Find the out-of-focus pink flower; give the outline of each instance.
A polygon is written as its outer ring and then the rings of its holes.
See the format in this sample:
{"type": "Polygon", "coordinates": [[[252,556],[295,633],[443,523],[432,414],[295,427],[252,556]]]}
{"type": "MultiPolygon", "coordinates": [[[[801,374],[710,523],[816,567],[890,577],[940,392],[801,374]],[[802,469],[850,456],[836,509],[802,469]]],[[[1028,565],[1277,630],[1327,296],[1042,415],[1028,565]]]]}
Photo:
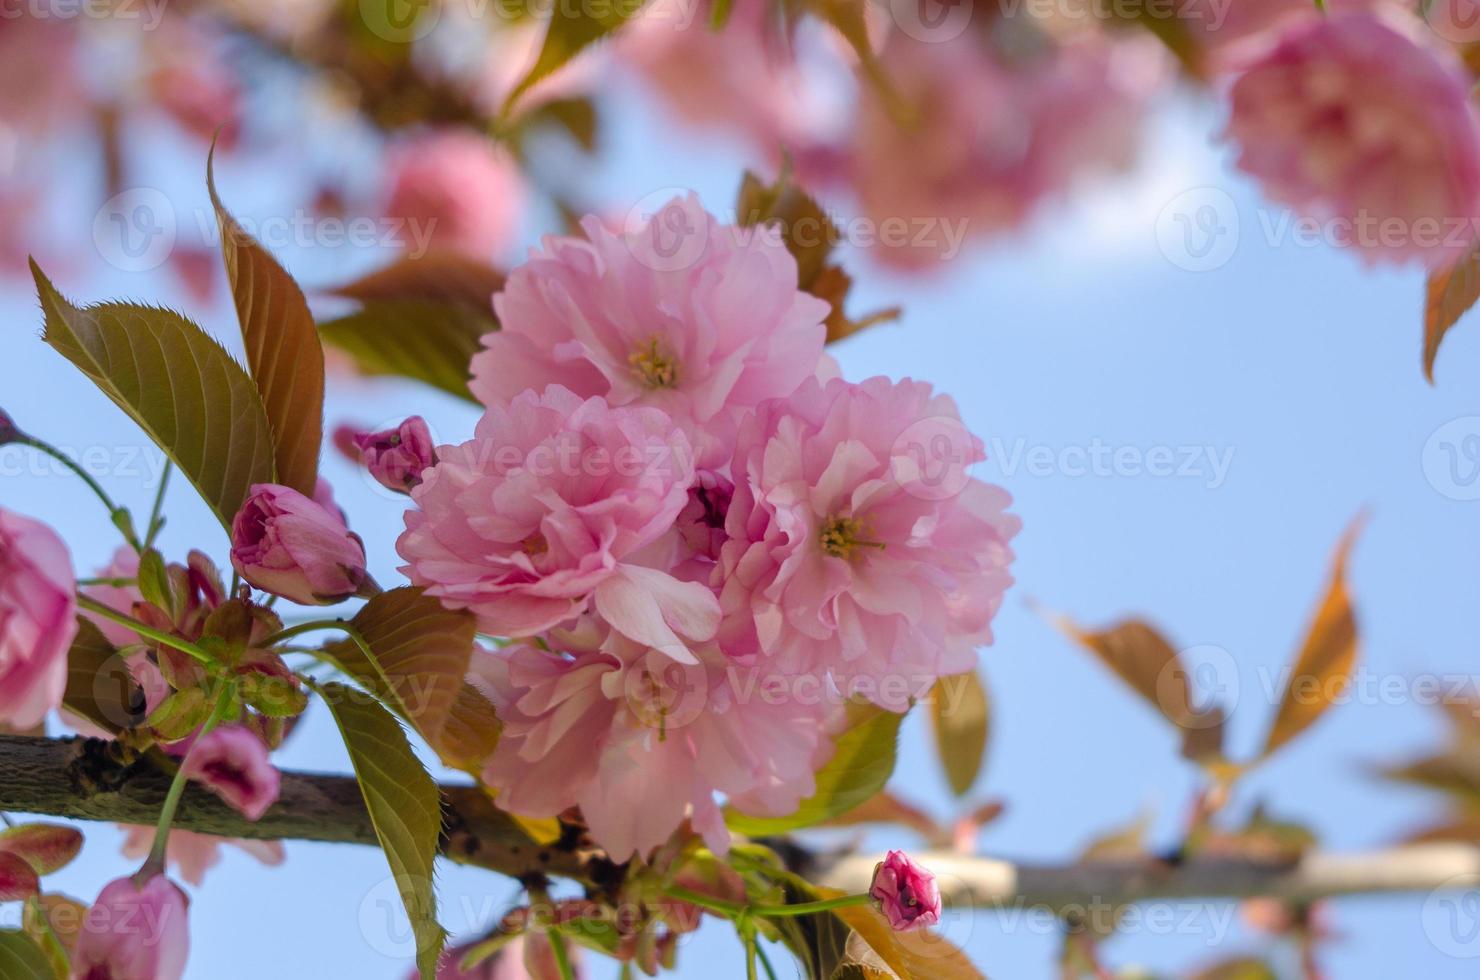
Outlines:
{"type": "MultiPolygon", "coordinates": [[[[207,870],[220,861],[220,849],[224,845],[240,849],[266,866],[278,866],[284,862],[286,854],[282,842],[218,837],[174,828],[170,831],[166,847],[167,862],[175,867],[181,879],[193,886],[201,886],[207,870]]],[[[126,836],[121,850],[125,857],[141,859],[150,853],[155,835],[155,828],[142,826],[125,826],[126,836]]]]}
{"type": "Polygon", "coordinates": [[[267,747],[251,729],[241,725],[223,725],[194,740],[187,753],[183,765],[187,776],[206,786],[249,819],[257,821],[278,798],[281,775],[269,760],[267,747]]]}
{"type": "Polygon", "coordinates": [[[729,835],[715,797],[718,792],[742,812],[778,816],[791,812],[815,789],[814,771],[830,755],[836,704],[818,678],[784,677],[737,665],[711,644],[697,647],[698,663],[685,665],[611,633],[597,647],[582,644],[590,630],[547,638],[561,654],[523,644],[475,657],[471,675],[493,700],[504,726],[502,737],[482,776],[499,791],[499,806],[530,817],[549,817],[579,804],[594,840],[618,860],[647,853],[667,840],[686,818],[716,851],[728,847],[729,835]]]}
{"type": "MultiPolygon", "coordinates": [[[[518,935],[493,956],[485,960],[471,971],[459,970],[459,962],[476,944],[448,948],[438,966],[436,980],[561,980],[554,952],[546,935],[537,931],[518,935]]],[[[568,942],[567,949],[575,977],[579,980],[586,975],[579,948],[568,942]]],[[[414,970],[408,975],[407,980],[420,980],[420,971],[414,970]]]]}
{"type": "Polygon", "coordinates": [[[492,406],[478,424],[473,441],[438,448],[439,464],[425,472],[397,546],[411,580],[451,607],[472,609],[487,634],[525,637],[578,616],[592,603],[617,630],[681,659],[692,659],[685,642],[710,638],[718,624],[718,604],[706,585],[680,582],[665,572],[628,563],[628,558],[666,532],[687,501],[694,470],[688,441],[663,411],[644,407],[610,408],[602,398],[583,399],[566,389],[553,385],[543,392],[525,391],[505,407],[492,406]]]}
{"type": "Polygon", "coordinates": [[[79,41],[84,34],[62,17],[28,15],[29,7],[10,8],[0,22],[0,89],[10,92],[25,91],[28,97],[0,99],[0,122],[10,123],[35,131],[50,129],[81,117],[88,106],[78,64],[79,41]]]}
{"type": "Polygon", "coordinates": [[[1480,129],[1469,97],[1472,81],[1442,51],[1417,43],[1397,21],[1364,12],[1310,19],[1284,34],[1273,48],[1251,64],[1231,87],[1232,113],[1227,135],[1240,145],[1239,167],[1262,181],[1266,194],[1330,225],[1332,238],[1359,248],[1368,260],[1419,260],[1431,268],[1451,262],[1473,239],[1475,217],[1480,210],[1480,129]]]}
{"type": "Polygon", "coordinates": [[[247,581],[261,590],[304,604],[327,604],[353,596],[368,584],[363,544],[345,526],[339,514],[292,489],[274,484],[257,484],[233,521],[231,558],[233,566],[247,581]]]}
{"type": "Polygon", "coordinates": [[[721,462],[740,413],[767,398],[786,396],[816,370],[823,345],[828,304],[797,289],[797,265],[775,229],[743,229],[719,224],[692,196],[671,201],[638,226],[616,235],[590,216],[583,223],[585,237],[547,237],[528,262],[513,271],[494,303],[502,329],[484,337],[485,350],[473,357],[471,390],[485,405],[505,404],[530,385],[559,384],[584,397],[600,396],[613,406],[640,404],[660,407],[685,429],[702,465],[721,462]]]}
{"type": "Polygon", "coordinates": [[[457,250],[487,260],[510,244],[517,224],[522,190],[517,166],[491,139],[458,128],[421,134],[392,148],[387,164],[390,187],[384,211],[386,217],[405,221],[401,234],[408,252],[421,253],[430,245],[457,250]]]}
{"type": "Polygon", "coordinates": [[[189,953],[188,899],[182,890],[162,874],[155,874],[140,885],[132,877],[118,879],[105,886],[84,918],[72,957],[72,980],[181,980],[189,953]]]}
{"type": "Polygon", "coordinates": [[[75,584],[69,553],[61,539],[48,526],[0,507],[0,724],[23,730],[39,726],[48,711],[60,704],[65,686],[67,654],[77,630],[75,584]]]}
{"type": "Polygon", "coordinates": [[[831,173],[847,178],[871,224],[878,260],[907,268],[926,267],[955,257],[967,236],[980,237],[1017,228],[1044,200],[1064,192],[1084,172],[1125,166],[1133,153],[1145,104],[1167,74],[1161,53],[1146,39],[1113,42],[1095,34],[1047,44],[1012,57],[1000,56],[972,30],[953,39],[931,43],[896,32],[881,55],[884,71],[911,118],[901,118],[900,108],[875,85],[860,92],[858,120],[841,162],[813,176],[801,162],[803,179],[826,179],[831,173]]]}
{"type": "Polygon", "coordinates": [[[850,68],[840,59],[827,57],[811,42],[814,25],[789,23],[781,7],[769,0],[735,0],[723,31],[715,31],[709,26],[714,4],[681,0],[653,0],[615,41],[617,51],[654,87],[682,121],[697,126],[722,126],[739,131],[761,151],[773,155],[783,147],[794,155],[806,152],[842,120],[841,85],[824,83],[840,80],[850,68]],[[838,78],[828,79],[829,67],[838,78]]]}
{"type": "Polygon", "coordinates": [[[935,877],[931,872],[913,862],[903,852],[891,850],[876,867],[869,892],[895,931],[910,931],[927,928],[939,921],[942,905],[935,877]]]}
{"type": "Polygon", "coordinates": [[[962,426],[954,403],[922,382],[877,377],[859,384],[808,381],[791,399],[765,403],[742,429],[732,469],[736,490],[727,515],[728,535],[717,576],[725,618],[719,636],[735,650],[757,649],[791,672],[828,672],[845,688],[894,711],[904,711],[912,694],[883,681],[891,676],[926,680],[971,669],[976,647],[991,642],[990,624],[1011,581],[1009,543],[1021,524],[1005,510],[1011,500],[1005,491],[970,477],[966,468],[984,458],[981,441],[962,426]]]}
{"type": "MultiPolygon", "coordinates": [[[[122,614],[132,616],[135,604],[144,601],[137,584],[118,585],[96,584],[81,589],[82,594],[122,614]]],[[[139,566],[138,554],[132,547],[124,545],[116,549],[109,563],[97,571],[96,577],[103,579],[133,580],[137,578],[139,566]]],[[[82,615],[91,620],[114,646],[123,647],[140,643],[141,639],[133,630],[102,615],[86,610],[82,615]]]]}
{"type": "Polygon", "coordinates": [[[437,463],[432,437],[424,418],[414,415],[395,428],[376,432],[356,432],[350,437],[359,459],[373,477],[386,488],[402,493],[408,493],[421,483],[421,472],[437,463]]]}

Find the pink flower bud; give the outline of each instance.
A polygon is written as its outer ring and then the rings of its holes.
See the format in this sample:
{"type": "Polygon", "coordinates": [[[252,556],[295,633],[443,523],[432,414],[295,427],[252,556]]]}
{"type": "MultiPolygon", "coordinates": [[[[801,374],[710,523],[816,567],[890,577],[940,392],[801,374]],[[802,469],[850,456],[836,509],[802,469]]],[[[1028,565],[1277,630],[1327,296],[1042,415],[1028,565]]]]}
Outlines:
{"type": "Polygon", "coordinates": [[[909,931],[926,928],[939,921],[942,905],[935,876],[927,870],[915,864],[902,852],[890,851],[883,862],[877,865],[869,894],[876,902],[894,930],[909,931]]]}
{"type": "Polygon", "coordinates": [[[140,884],[130,877],[118,879],[105,886],[83,921],[72,959],[71,980],[93,980],[101,977],[110,980],[181,980],[189,951],[187,915],[188,899],[182,890],[162,874],[156,874],[140,884]]]}
{"type": "Polygon", "coordinates": [[[350,597],[368,585],[363,544],[357,536],[351,533],[337,514],[293,489],[273,484],[257,484],[233,521],[231,560],[234,568],[255,587],[302,604],[328,604],[350,597]]]}
{"type": "Polygon", "coordinates": [[[66,546],[48,526],[0,508],[0,723],[18,730],[30,729],[41,723],[47,712],[60,704],[66,682],[67,654],[76,631],[75,580],[66,546]]]}
{"type": "Polygon", "coordinates": [[[413,416],[400,424],[397,428],[376,432],[361,432],[354,435],[353,440],[361,460],[373,477],[384,486],[396,492],[407,493],[420,484],[423,471],[436,464],[437,460],[432,438],[427,425],[420,416],[413,416]]]}
{"type": "Polygon", "coordinates": [[[250,820],[257,821],[278,798],[280,787],[280,774],[269,760],[267,747],[253,731],[241,725],[227,725],[215,729],[195,741],[185,758],[184,766],[187,776],[206,786],[250,820]]]}
{"type": "Polygon", "coordinates": [[[10,416],[4,410],[0,408],[0,446],[12,442],[22,437],[21,431],[10,416]]]}

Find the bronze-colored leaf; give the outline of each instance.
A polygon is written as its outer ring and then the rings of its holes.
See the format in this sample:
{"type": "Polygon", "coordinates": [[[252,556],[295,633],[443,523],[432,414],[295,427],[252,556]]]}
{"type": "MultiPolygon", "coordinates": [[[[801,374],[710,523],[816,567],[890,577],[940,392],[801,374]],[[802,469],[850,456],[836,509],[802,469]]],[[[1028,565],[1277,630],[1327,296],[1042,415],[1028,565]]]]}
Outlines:
{"type": "Polygon", "coordinates": [[[963,797],[969,792],[979,775],[990,733],[990,707],[988,693],[977,671],[940,678],[932,689],[930,714],[938,756],[946,772],[951,789],[957,797],[963,797]]]}
{"type": "Polygon", "coordinates": [[[448,764],[462,769],[477,766],[497,742],[498,724],[491,705],[465,681],[474,647],[475,621],[469,612],[448,609],[418,588],[404,587],[375,595],[350,622],[369,649],[369,657],[354,639],[339,640],[325,647],[323,653],[415,727],[448,764]]]}
{"type": "Polygon", "coordinates": [[[1285,689],[1261,756],[1268,757],[1315,722],[1345,690],[1355,663],[1358,647],[1358,628],[1346,584],[1347,562],[1361,524],[1360,518],[1344,534],[1333,558],[1330,584],[1312,622],[1285,689]]]}
{"type": "Polygon", "coordinates": [[[1193,725],[1197,716],[1192,706],[1192,693],[1188,673],[1177,651],[1154,626],[1139,619],[1124,620],[1103,631],[1085,631],[1066,619],[1058,618],[1054,620],[1061,630],[1090,650],[1138,695],[1174,725],[1180,727],[1193,725]]]}
{"type": "Polygon", "coordinates": [[[115,735],[124,729],[141,725],[146,713],[144,697],[128,669],[124,659],[91,620],[79,617],[78,630],[67,656],[67,680],[63,698],[63,707],[108,733],[115,735]]]}
{"type": "Polygon", "coordinates": [[[1480,242],[1470,248],[1454,265],[1430,275],[1426,284],[1425,299],[1423,350],[1423,369],[1426,378],[1432,383],[1434,366],[1440,345],[1447,333],[1480,298],[1480,242]]]}
{"type": "Polygon", "coordinates": [[[464,307],[488,318],[485,332],[496,328],[492,308],[492,299],[504,286],[504,274],[491,264],[455,251],[434,249],[419,256],[407,256],[350,283],[331,290],[331,294],[368,304],[383,302],[418,301],[438,304],[445,303],[464,307]]]}
{"type": "Polygon", "coordinates": [[[908,827],[921,835],[924,839],[934,841],[945,836],[944,831],[929,814],[885,790],[880,792],[857,806],[822,823],[821,826],[838,827],[874,824],[895,824],[908,827]]]}
{"type": "MultiPolygon", "coordinates": [[[[869,906],[854,906],[835,910],[834,914],[859,935],[902,980],[983,980],[983,976],[951,941],[932,931],[895,932],[879,912],[869,906]]],[[[823,889],[819,892],[826,898],[840,896],[838,892],[823,889]]]]}
{"type": "Polygon", "coordinates": [[[276,482],[311,497],[315,491],[322,432],[324,389],[324,357],[316,327],[300,287],[275,259],[237,223],[218,197],[213,178],[213,148],[206,167],[208,188],[219,225],[224,261],[241,329],[249,368],[259,391],[273,436],[276,482]]]}

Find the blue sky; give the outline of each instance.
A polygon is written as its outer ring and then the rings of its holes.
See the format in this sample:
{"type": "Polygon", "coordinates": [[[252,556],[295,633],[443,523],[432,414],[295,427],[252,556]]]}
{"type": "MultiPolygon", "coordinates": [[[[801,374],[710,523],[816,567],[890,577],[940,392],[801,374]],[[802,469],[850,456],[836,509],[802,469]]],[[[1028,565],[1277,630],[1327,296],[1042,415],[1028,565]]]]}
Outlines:
{"type": "MultiPolygon", "coordinates": [[[[1235,816],[1264,801],[1277,815],[1310,823],[1333,850],[1378,847],[1438,818],[1437,799],[1375,779],[1372,769],[1434,748],[1443,732],[1434,709],[1381,691],[1432,674],[1475,693],[1480,503],[1470,498],[1474,473],[1447,454],[1480,431],[1480,330],[1459,328],[1445,345],[1434,388],[1419,373],[1420,273],[1369,270],[1353,254],[1297,243],[1215,143],[1217,107],[1188,98],[1154,121],[1137,171],[1084,186],[1018,237],[974,248],[936,276],[919,280],[880,273],[857,250],[846,258],[863,280],[857,307],[903,303],[905,321],[851,339],[836,350],[847,376],[924,377],[952,395],[993,456],[977,473],[1010,489],[1023,520],[1012,589],[982,663],[994,695],[993,741],[977,796],[1005,799],[1008,811],[980,837],[982,852],[1034,860],[1067,860],[1094,837],[1145,816],[1156,846],[1172,844],[1197,778],[1163,723],[1029,608],[1029,599],[1093,625],[1136,612],[1153,618],[1233,703],[1230,751],[1252,755],[1273,712],[1274,692],[1324,584],[1332,545],[1359,509],[1371,514],[1353,559],[1352,586],[1362,625],[1365,690],[1238,787],[1235,816]],[[1182,474],[1146,471],[1169,453],[1182,474]]],[[[271,870],[230,852],[193,897],[191,979],[216,980],[262,976],[402,977],[408,956],[385,921],[386,865],[375,850],[290,842],[286,867],[271,870]]],[[[74,369],[34,338],[40,320],[27,282],[0,282],[10,342],[0,366],[0,403],[26,427],[60,444],[93,449],[121,497],[147,508],[156,452],[74,369]]],[[[728,210],[746,153],[726,141],[673,134],[651,105],[625,97],[610,129],[609,163],[583,178],[593,200],[632,201],[664,188],[695,189],[712,208],[728,210]]],[[[1323,959],[1335,977],[1473,977],[1480,947],[1442,929],[1449,907],[1420,897],[1342,900],[1331,911],[1340,935],[1323,959]]],[[[1179,971],[1234,951],[1268,948],[1221,905],[1180,904],[1170,930],[1150,926],[1106,944],[1107,963],[1179,971]]],[[[60,527],[81,570],[103,563],[115,542],[105,517],[77,483],[4,455],[0,503],[60,527]]],[[[1058,940],[1021,917],[951,915],[947,930],[992,977],[1051,978],[1058,940]]],[[[353,381],[331,395],[328,419],[375,423],[421,411],[444,441],[471,430],[473,413],[450,399],[402,384],[353,381]]],[[[87,254],[53,273],[64,293],[81,300],[121,296],[176,304],[224,336],[235,327],[230,305],[192,306],[159,273],[120,271],[87,254]]],[[[223,195],[240,216],[259,219],[297,206],[305,190],[303,150],[285,146],[272,168],[219,164],[223,195]]],[[[325,468],[368,545],[380,581],[393,581],[400,506],[337,459],[325,468]]],[[[132,161],[189,224],[205,201],[202,152],[166,138],[132,161]]],[[[444,920],[455,934],[471,935],[515,895],[510,882],[450,865],[441,874],[444,920]]],[[[907,725],[895,789],[947,818],[954,808],[918,718],[907,725]]],[[[87,850],[53,885],[84,899],[129,867],[111,828],[90,826],[87,850]]],[[[315,710],[279,758],[285,767],[344,771],[348,763],[325,713],[315,710]]],[[[224,537],[182,483],[172,492],[167,550],[205,544],[224,560],[224,537]]],[[[741,976],[738,948],[716,925],[681,947],[679,977],[741,976]]],[[[299,248],[282,257],[306,283],[326,283],[390,256],[299,248]]],[[[79,196],[66,219],[86,230],[97,202],[79,196]]],[[[870,835],[869,846],[918,845],[904,831],[870,835]]],[[[83,165],[68,164],[61,178],[82,185],[83,165]]]]}

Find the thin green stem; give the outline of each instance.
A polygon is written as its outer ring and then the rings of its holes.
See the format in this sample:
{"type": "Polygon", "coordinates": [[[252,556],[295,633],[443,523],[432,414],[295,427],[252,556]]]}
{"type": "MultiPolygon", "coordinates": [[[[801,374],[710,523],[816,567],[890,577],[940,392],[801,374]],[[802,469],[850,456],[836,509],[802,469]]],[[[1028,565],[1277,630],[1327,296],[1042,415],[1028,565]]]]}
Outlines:
{"type": "Polygon", "coordinates": [[[749,911],[749,907],[741,903],[732,902],[705,895],[677,885],[669,885],[666,889],[666,895],[731,918],[742,915],[749,911]]]}
{"type": "Polygon", "coordinates": [[[570,960],[565,938],[557,929],[551,928],[546,933],[552,949],[561,980],[575,980],[575,975],[570,960]]]}
{"type": "Polygon", "coordinates": [[[749,905],[714,898],[677,885],[669,885],[665,892],[669,896],[732,918],[747,915],[761,916],[771,918],[809,915],[841,908],[868,905],[872,900],[868,894],[849,895],[811,902],[779,906],[749,905]]]}
{"type": "Polygon", "coordinates": [[[76,580],[76,584],[81,587],[96,586],[104,586],[120,588],[124,588],[137,585],[137,578],[123,577],[81,577],[76,580]]]}
{"type": "Polygon", "coordinates": [[[142,550],[141,544],[124,523],[118,521],[118,515],[127,512],[115,503],[98,481],[88,473],[75,461],[48,443],[29,435],[25,435],[15,441],[20,444],[28,446],[49,456],[58,461],[86,484],[99,499],[107,509],[110,517],[125,535],[130,545],[136,550],[142,550]]]}
{"type": "Polygon", "coordinates": [[[155,629],[131,617],[121,613],[89,597],[79,594],[76,599],[79,607],[125,626],[142,636],[171,647],[187,654],[204,664],[212,666],[216,660],[203,649],[195,644],[176,636],[155,629]]]}
{"type": "Polygon", "coordinates": [[[186,772],[190,754],[195,752],[200,742],[223,718],[234,692],[231,684],[222,684],[216,703],[211,714],[195,735],[195,739],[176,771],[160,813],[151,851],[141,872],[160,873],[165,867],[168,838],[175,814],[188,779],[186,772]]]}
{"type": "Polygon", "coordinates": [[[146,549],[152,546],[163,526],[162,510],[166,491],[173,466],[173,460],[167,460],[165,465],[151,510],[144,546],[146,549]]]}
{"type": "MultiPolygon", "coordinates": [[[[545,934],[551,946],[561,980],[575,980],[575,975],[570,959],[565,936],[561,934],[552,917],[544,913],[538,913],[537,924],[545,929],[545,934]]],[[[554,905],[547,888],[541,883],[529,885],[528,891],[533,904],[532,908],[553,910],[554,905]]]]}
{"type": "Polygon", "coordinates": [[[756,961],[756,951],[757,947],[754,924],[747,920],[741,926],[742,938],[745,950],[746,976],[747,980],[758,980],[756,961]]]}
{"type": "Polygon", "coordinates": [[[772,963],[761,943],[757,942],[755,946],[755,951],[766,974],[769,980],[779,980],[772,963]]]}
{"type": "Polygon", "coordinates": [[[777,906],[754,906],[750,908],[752,914],[771,918],[809,915],[841,908],[868,905],[872,900],[868,894],[857,894],[805,903],[777,906]]]}
{"type": "Polygon", "coordinates": [[[266,639],[261,645],[265,648],[269,648],[301,634],[315,631],[332,629],[351,633],[352,629],[347,621],[339,619],[332,620],[316,620],[295,625],[284,629],[266,639]]]}

